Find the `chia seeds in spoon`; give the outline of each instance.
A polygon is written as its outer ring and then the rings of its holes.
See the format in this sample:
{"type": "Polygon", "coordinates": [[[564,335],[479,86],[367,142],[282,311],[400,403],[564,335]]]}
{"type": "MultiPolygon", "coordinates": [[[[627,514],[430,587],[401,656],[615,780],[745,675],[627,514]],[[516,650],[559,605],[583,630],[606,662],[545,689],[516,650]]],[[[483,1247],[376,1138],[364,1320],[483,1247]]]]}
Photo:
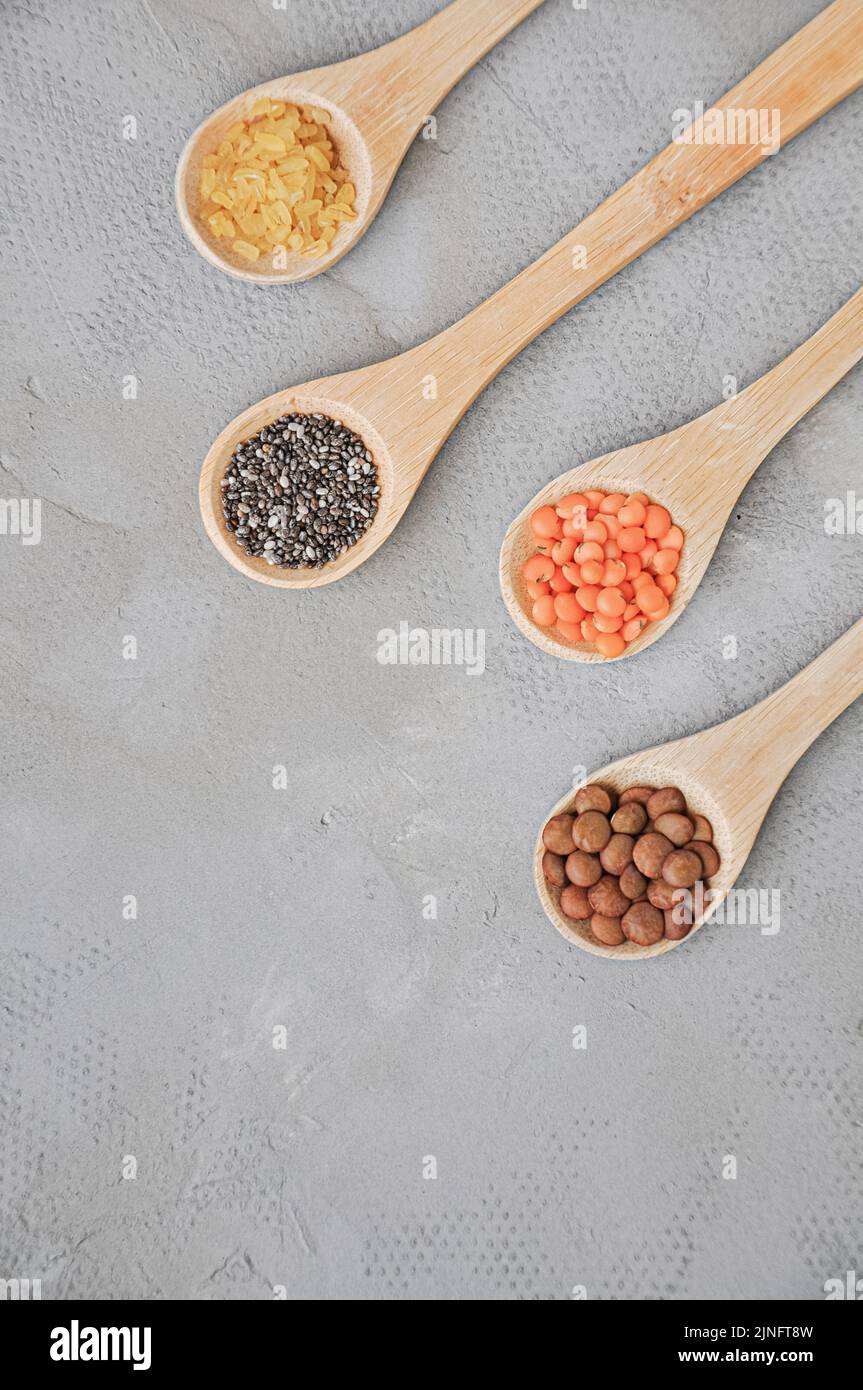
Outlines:
{"type": "Polygon", "coordinates": [[[242,550],[273,565],[290,568],[320,568],[356,544],[370,526],[378,510],[380,489],[373,457],[360,438],[340,422],[323,414],[282,416],[237,446],[222,482],[222,504],[226,527],[242,550]]]}

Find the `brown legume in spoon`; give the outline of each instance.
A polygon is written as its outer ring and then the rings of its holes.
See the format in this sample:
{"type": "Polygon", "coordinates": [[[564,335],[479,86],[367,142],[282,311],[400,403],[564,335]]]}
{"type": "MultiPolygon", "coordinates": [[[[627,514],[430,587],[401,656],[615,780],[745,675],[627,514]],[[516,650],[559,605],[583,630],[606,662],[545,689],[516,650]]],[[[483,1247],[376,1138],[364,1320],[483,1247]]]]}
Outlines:
{"type": "Polygon", "coordinates": [[[694,836],[694,824],[688,816],[677,812],[667,812],[658,816],[654,821],[654,831],[663,834],[677,847],[684,847],[694,836]]]}
{"type": "Polygon", "coordinates": [[[620,805],[611,818],[611,825],[614,832],[636,835],[643,831],[647,823],[648,818],[645,806],[638,802],[633,801],[620,805]]]}
{"type": "Polygon", "coordinates": [[[658,816],[671,812],[685,813],[686,807],[685,799],[681,791],[675,787],[666,787],[653,792],[646,804],[649,818],[655,822],[658,816]]]}
{"type": "Polygon", "coordinates": [[[662,865],[662,877],[669,883],[675,887],[692,887],[702,874],[702,862],[698,854],[691,850],[677,849],[668,854],[662,865]]]}
{"type": "Polygon", "coordinates": [[[564,856],[571,852],[573,846],[572,833],[575,817],[570,814],[561,814],[550,819],[544,828],[542,837],[545,847],[556,854],[564,856]]]}
{"type": "Polygon", "coordinates": [[[590,919],[591,930],[594,936],[604,945],[615,946],[623,944],[626,938],[619,918],[606,916],[595,912],[590,919]]]}
{"type": "Polygon", "coordinates": [[[649,946],[657,943],[664,936],[665,920],[662,912],[646,901],[631,904],[620,921],[624,933],[629,940],[640,946],[649,946]]]}
{"type": "Polygon", "coordinates": [[[604,946],[615,947],[627,941],[647,948],[663,938],[678,942],[691,932],[693,921],[674,921],[690,911],[685,892],[718,872],[721,860],[712,842],[713,830],[706,817],[689,812],[680,788],[637,786],[616,793],[597,784],[588,784],[575,793],[574,810],[553,816],[544,828],[542,866],[547,883],[559,894],[560,912],[571,921],[590,922],[593,937],[604,946]]]}
{"type": "Polygon", "coordinates": [[[542,863],[543,873],[546,881],[558,888],[563,888],[566,882],[565,863],[563,856],[547,850],[543,856],[542,863]]]}
{"type": "Polygon", "coordinates": [[[560,907],[565,916],[573,920],[588,920],[592,914],[592,909],[588,898],[586,889],[570,883],[563,887],[560,898],[560,907]]]}
{"type": "Polygon", "coordinates": [[[573,841],[577,849],[592,853],[597,853],[605,847],[610,839],[612,834],[610,824],[606,816],[598,811],[590,810],[578,816],[573,827],[572,834],[573,841]]]}
{"type": "Polygon", "coordinates": [[[574,804],[576,812],[580,814],[589,811],[599,811],[606,815],[611,812],[613,804],[612,795],[608,790],[597,784],[590,784],[580,788],[576,794],[574,804]]]}
{"type": "Polygon", "coordinates": [[[617,879],[610,875],[604,875],[598,882],[589,888],[587,894],[593,911],[607,917],[620,917],[630,905],[630,901],[620,890],[617,879]]]}
{"type": "Polygon", "coordinates": [[[662,876],[662,867],[665,859],[675,846],[662,834],[655,832],[649,832],[642,835],[636,842],[633,854],[634,861],[638,869],[649,878],[658,878],[662,876]]]}
{"type": "Polygon", "coordinates": [[[598,857],[576,849],[567,858],[565,864],[566,875],[571,882],[577,886],[587,888],[599,881],[602,875],[602,867],[598,857]]]}
{"type": "Polygon", "coordinates": [[[635,843],[633,836],[626,834],[614,833],[600,853],[600,861],[605,872],[619,877],[627,866],[631,862],[635,843]]]}

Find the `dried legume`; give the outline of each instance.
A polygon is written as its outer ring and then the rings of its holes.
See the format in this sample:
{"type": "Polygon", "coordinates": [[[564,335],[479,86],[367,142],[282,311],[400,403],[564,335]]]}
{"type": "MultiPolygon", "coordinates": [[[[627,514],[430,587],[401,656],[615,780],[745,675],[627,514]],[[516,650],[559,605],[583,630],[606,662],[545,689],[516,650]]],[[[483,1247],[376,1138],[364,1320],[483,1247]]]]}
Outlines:
{"type": "Polygon", "coordinates": [[[545,505],[532,512],[529,527],[537,549],[522,568],[532,619],[541,628],[554,628],[565,641],[592,645],[604,658],[617,658],[648,625],[666,617],[678,581],[675,573],[685,537],[666,509],[651,502],[643,492],[627,496],[589,489],[563,497],[555,506],[545,505]]]}
{"type": "Polygon", "coordinates": [[[702,816],[689,813],[682,792],[676,787],[633,786],[618,794],[597,783],[579,788],[570,810],[551,818],[544,830],[543,876],[557,897],[561,913],[571,921],[588,921],[594,938],[605,946],[619,946],[627,940],[639,946],[652,946],[662,939],[680,940],[691,930],[692,922],[680,908],[690,888],[693,892],[719,870],[721,860],[712,842],[711,823],[702,816]],[[657,821],[646,819],[653,807],[657,821]]]}

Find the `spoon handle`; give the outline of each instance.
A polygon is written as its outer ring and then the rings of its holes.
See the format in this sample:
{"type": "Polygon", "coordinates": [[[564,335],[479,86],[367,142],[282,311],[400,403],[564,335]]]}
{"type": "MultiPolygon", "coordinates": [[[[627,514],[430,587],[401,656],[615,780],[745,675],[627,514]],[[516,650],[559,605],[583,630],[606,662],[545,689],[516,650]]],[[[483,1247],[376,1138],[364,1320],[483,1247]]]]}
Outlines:
{"type": "Polygon", "coordinates": [[[535,337],[585,297],[756,166],[863,83],[863,0],[836,0],[756,68],[711,109],[528,269],[429,344],[429,356],[463,411],[490,380],[535,337]],[[706,143],[710,132],[719,126],[733,137],[748,114],[767,119],[777,143],[706,143]]]}
{"type": "Polygon", "coordinates": [[[401,146],[406,132],[411,138],[452,88],[483,56],[545,0],[454,0],[423,24],[378,49],[342,66],[345,72],[357,68],[349,105],[356,115],[366,111],[372,119],[371,128],[380,123],[382,106],[389,107],[386,136],[401,146]],[[374,68],[374,82],[369,79],[374,68]]]}
{"type": "Polygon", "coordinates": [[[863,692],[863,621],[862,617],[813,661],[783,686],[750,709],[696,738],[704,738],[706,746],[699,750],[704,759],[720,769],[731,766],[745,767],[753,784],[753,800],[757,803],[759,796],[769,804],[787,774],[819,734],[863,692]]]}
{"type": "Polygon", "coordinates": [[[717,411],[718,426],[725,430],[732,428],[735,447],[739,449],[740,487],[744,486],[759,464],[792,427],[863,357],[863,291],[862,287],[812,336],[780,363],[717,411]]]}

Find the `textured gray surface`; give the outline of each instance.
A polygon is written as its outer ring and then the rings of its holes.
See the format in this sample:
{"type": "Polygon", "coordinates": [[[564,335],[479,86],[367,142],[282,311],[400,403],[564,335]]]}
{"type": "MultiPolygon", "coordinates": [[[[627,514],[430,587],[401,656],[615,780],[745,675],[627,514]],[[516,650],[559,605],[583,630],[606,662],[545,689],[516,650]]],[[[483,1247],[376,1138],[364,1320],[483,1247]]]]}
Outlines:
{"type": "Polygon", "coordinates": [[[197,468],[215,432],[243,406],[288,383],[379,359],[446,326],[535,257],[670,139],[672,110],[721,93],[820,9],[817,0],[591,0],[587,12],[550,0],[458,86],[439,112],[439,139],[415,144],[372,233],[332,274],[299,288],[255,290],[214,272],[182,239],[172,209],[172,172],[185,135],[211,107],[266,77],[359,53],[429,16],[435,0],[292,0],[286,15],[264,0],[8,1],[2,6],[4,346],[0,495],[44,498],[42,544],[0,536],[3,952],[0,974],[0,1275],[42,1277],[44,1296],[269,1298],[274,1286],[324,1298],[568,1298],[577,1283],[593,1298],[823,1297],[824,1279],[860,1267],[860,705],[826,731],[780,792],[743,879],[783,894],[780,935],[717,926],[663,960],[621,969],[568,947],[543,917],[532,888],[530,851],[537,824],[578,763],[590,765],[715,722],[770,692],[858,616],[863,540],[824,535],[824,499],[862,488],[860,370],[853,373],[773,452],[745,494],[695,602],[663,643],[607,672],[546,659],[509,625],[496,585],[497,550],[508,519],[545,480],[577,461],[675,426],[717,402],[726,373],[747,384],[827,319],[861,279],[863,101],[855,96],[549,331],[489,388],[448,443],[391,543],[347,582],[314,594],[272,592],[233,573],[204,538],[196,507],[197,468]],[[376,664],[377,631],[399,623],[487,629],[486,674],[376,664]],[[272,768],[289,764],[291,790],[272,790],[272,768]],[[125,894],[138,895],[138,921],[122,920],[125,894]],[[124,114],[138,120],[137,142],[120,139],[124,114]],[[722,1180],[724,1155],[738,1156],[738,1180],[722,1180]],[[423,895],[437,895],[438,920],[423,919],[423,895]],[[588,1026],[587,1051],[572,1049],[575,1025],[588,1026]],[[139,378],[138,400],[122,399],[127,374],[139,378]],[[138,639],[137,661],[122,659],[125,636],[138,639]],[[722,658],[727,633],[739,640],[737,660],[722,658]]]}

